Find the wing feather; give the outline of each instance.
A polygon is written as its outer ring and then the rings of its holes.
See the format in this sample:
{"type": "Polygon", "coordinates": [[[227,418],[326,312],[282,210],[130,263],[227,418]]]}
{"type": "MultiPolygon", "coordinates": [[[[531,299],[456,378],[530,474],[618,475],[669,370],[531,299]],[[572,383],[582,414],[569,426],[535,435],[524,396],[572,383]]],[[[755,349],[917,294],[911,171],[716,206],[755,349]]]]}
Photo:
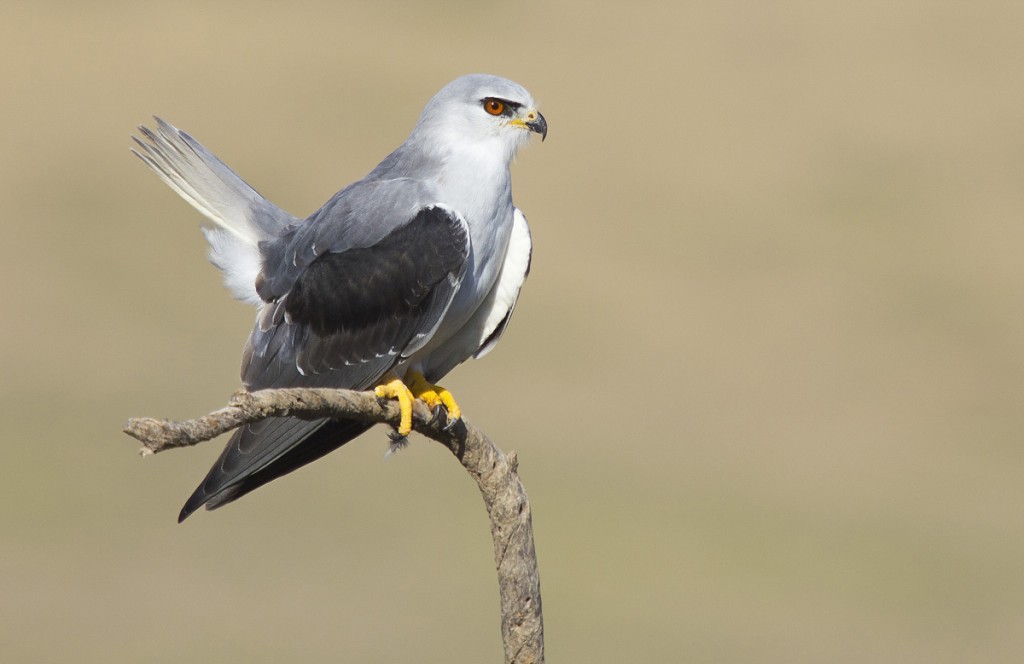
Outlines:
{"type": "MultiPolygon", "coordinates": [[[[340,251],[304,252],[298,248],[284,255],[315,256],[295,278],[288,292],[263,306],[243,355],[243,380],[250,389],[291,386],[366,388],[431,338],[447,311],[465,273],[470,247],[468,227],[463,217],[442,206],[426,206],[374,244],[340,251]]],[[[201,506],[216,507],[326,454],[367,429],[363,424],[330,420],[301,421],[289,418],[273,418],[238,430],[183,509],[179,519],[183,519],[201,506]]]]}

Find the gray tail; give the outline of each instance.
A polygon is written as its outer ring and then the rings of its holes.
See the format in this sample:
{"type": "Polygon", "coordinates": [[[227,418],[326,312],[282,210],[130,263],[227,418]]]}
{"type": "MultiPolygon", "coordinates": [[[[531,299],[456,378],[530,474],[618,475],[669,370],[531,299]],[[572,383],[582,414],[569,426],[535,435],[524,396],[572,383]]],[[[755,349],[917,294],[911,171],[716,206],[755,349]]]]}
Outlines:
{"type": "Polygon", "coordinates": [[[157,125],[155,131],[140,125],[141,138],[133,137],[139,149],[131,149],[144,162],[172,189],[215,224],[215,228],[203,229],[211,248],[210,259],[224,273],[226,285],[236,298],[256,304],[261,302],[255,291],[255,280],[261,267],[259,242],[277,237],[283,228],[297,219],[268,201],[245,182],[219,159],[189,135],[159,118],[155,118],[157,125]]]}

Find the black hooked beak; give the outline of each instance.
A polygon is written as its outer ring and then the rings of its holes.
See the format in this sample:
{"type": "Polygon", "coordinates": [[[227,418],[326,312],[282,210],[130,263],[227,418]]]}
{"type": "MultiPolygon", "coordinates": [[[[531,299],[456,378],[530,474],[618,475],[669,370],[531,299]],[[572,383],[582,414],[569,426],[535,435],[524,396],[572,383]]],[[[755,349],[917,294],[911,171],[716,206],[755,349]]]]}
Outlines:
{"type": "Polygon", "coordinates": [[[526,116],[525,126],[532,131],[541,135],[542,141],[547,138],[548,126],[545,118],[539,111],[531,110],[526,116]]]}

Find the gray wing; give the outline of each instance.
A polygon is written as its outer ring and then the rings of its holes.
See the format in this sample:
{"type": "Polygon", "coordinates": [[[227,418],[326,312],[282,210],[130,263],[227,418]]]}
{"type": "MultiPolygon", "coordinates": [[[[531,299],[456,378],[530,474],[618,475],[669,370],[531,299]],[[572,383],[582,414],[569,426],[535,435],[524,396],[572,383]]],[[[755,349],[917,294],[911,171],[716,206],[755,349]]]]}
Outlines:
{"type": "MultiPolygon", "coordinates": [[[[263,279],[256,289],[272,298],[261,312],[244,354],[242,378],[249,389],[286,386],[323,385],[365,390],[397,362],[418,350],[431,338],[446,313],[464,275],[469,253],[468,224],[454,212],[442,206],[427,206],[369,246],[359,246],[317,254],[299,271],[285,293],[275,296],[269,286],[271,279],[263,279]]],[[[293,256],[301,253],[304,248],[289,248],[293,256]]]]}
{"type": "Polygon", "coordinates": [[[308,421],[291,418],[269,418],[237,430],[212,468],[187,501],[179,514],[178,521],[182,521],[205,504],[209,510],[234,501],[257,488],[302,466],[312,462],[335,450],[364,432],[372,425],[354,421],[340,420],[324,420],[308,421]]]}
{"type": "MultiPolygon", "coordinates": [[[[271,285],[286,283],[277,274],[260,282],[261,293],[270,295],[245,348],[242,378],[249,389],[291,386],[315,386],[365,389],[431,338],[449,307],[464,274],[469,253],[469,233],[464,218],[442,206],[426,206],[369,245],[319,253],[297,244],[295,237],[282,241],[283,247],[270,247],[270,254],[313,257],[305,263],[296,259],[288,269],[296,275],[284,293],[274,297],[271,285]]],[[[318,458],[365,431],[366,426],[332,420],[301,421],[289,418],[275,418],[238,430],[183,509],[179,521],[204,504],[215,507],[231,501],[265,483],[318,458]]],[[[315,234],[295,234],[301,240],[315,239],[315,234]]]]}

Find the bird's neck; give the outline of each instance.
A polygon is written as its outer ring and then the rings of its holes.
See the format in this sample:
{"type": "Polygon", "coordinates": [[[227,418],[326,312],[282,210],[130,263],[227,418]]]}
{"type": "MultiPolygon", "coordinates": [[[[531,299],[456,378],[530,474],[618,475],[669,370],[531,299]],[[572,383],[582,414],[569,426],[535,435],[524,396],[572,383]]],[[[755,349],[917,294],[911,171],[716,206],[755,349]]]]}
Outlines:
{"type": "Polygon", "coordinates": [[[435,151],[438,166],[434,180],[444,201],[468,217],[480,217],[493,215],[497,207],[511,201],[511,182],[509,164],[511,158],[505,145],[496,139],[492,141],[445,141],[436,143],[447,147],[435,151]]]}
{"type": "Polygon", "coordinates": [[[424,173],[430,173],[429,183],[437,190],[440,200],[469,219],[489,219],[503,206],[511,209],[511,181],[509,165],[515,149],[496,138],[492,141],[469,141],[421,133],[410,137],[405,144],[382,162],[368,177],[386,179],[406,177],[422,179],[424,173]]]}

